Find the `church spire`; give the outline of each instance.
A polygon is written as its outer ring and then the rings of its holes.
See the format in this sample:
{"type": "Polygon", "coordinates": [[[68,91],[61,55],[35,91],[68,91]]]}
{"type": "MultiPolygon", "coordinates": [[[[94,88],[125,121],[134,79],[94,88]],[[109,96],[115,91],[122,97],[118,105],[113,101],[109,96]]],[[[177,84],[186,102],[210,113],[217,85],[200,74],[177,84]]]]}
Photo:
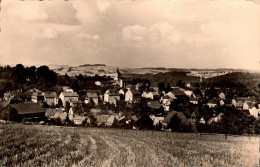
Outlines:
{"type": "Polygon", "coordinates": [[[121,75],[121,74],[118,67],[117,68],[117,74],[119,78],[121,75]]]}

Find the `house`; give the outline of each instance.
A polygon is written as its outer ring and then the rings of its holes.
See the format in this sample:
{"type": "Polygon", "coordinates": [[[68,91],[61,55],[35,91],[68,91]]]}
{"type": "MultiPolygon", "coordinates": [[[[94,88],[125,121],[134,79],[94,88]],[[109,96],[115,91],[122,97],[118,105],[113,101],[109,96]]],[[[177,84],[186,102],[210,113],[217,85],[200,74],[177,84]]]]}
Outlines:
{"type": "Polygon", "coordinates": [[[98,105],[99,99],[99,97],[97,93],[87,93],[85,98],[85,102],[86,104],[90,102],[90,100],[93,100],[94,104],[97,105],[98,105]]]}
{"type": "Polygon", "coordinates": [[[54,109],[48,108],[45,113],[45,116],[49,118],[53,118],[56,112],[62,113],[64,109],[62,108],[54,109]]]}
{"type": "Polygon", "coordinates": [[[67,86],[63,86],[63,88],[62,86],[63,92],[74,92],[72,88],[71,90],[71,88],[67,86]]]}
{"type": "Polygon", "coordinates": [[[161,104],[157,101],[149,101],[147,104],[147,108],[148,106],[151,110],[153,114],[157,115],[162,113],[163,112],[163,108],[161,104]]]}
{"type": "Polygon", "coordinates": [[[221,99],[219,102],[220,106],[224,106],[225,104],[225,102],[221,99]]]}
{"type": "Polygon", "coordinates": [[[260,112],[259,108],[256,108],[254,105],[254,107],[249,109],[249,111],[250,115],[255,116],[253,117],[258,118],[258,116],[260,112]]]}
{"type": "Polygon", "coordinates": [[[158,92],[149,92],[146,96],[146,98],[151,98],[149,99],[156,100],[157,99],[158,100],[160,96],[158,92]]]}
{"type": "Polygon", "coordinates": [[[69,103],[71,107],[76,107],[74,106],[82,107],[82,103],[84,103],[80,100],[76,101],[78,100],[71,100],[69,103]]]}
{"type": "Polygon", "coordinates": [[[133,102],[137,102],[141,100],[141,93],[137,90],[132,89],[128,89],[128,90],[125,94],[125,101],[132,103],[133,102]]]}
{"type": "Polygon", "coordinates": [[[150,90],[155,92],[159,92],[159,88],[157,87],[150,87],[150,90]]]}
{"type": "Polygon", "coordinates": [[[237,104],[237,103],[235,99],[232,99],[232,102],[231,102],[233,106],[235,106],[236,108],[237,104]]]}
{"type": "Polygon", "coordinates": [[[125,93],[129,90],[126,88],[122,88],[119,90],[119,94],[125,96],[125,93]]]}
{"type": "Polygon", "coordinates": [[[13,118],[15,119],[12,121],[21,121],[25,118],[41,118],[45,117],[45,112],[41,106],[37,103],[23,103],[21,104],[10,104],[5,107],[0,113],[0,119],[9,120],[13,118]]]}
{"type": "Polygon", "coordinates": [[[147,98],[147,93],[148,95],[149,91],[143,91],[141,95],[142,98],[147,98]]]}
{"type": "Polygon", "coordinates": [[[53,106],[54,105],[55,106],[58,102],[57,96],[56,92],[45,92],[44,94],[43,92],[44,100],[49,106],[53,106]]]}
{"type": "Polygon", "coordinates": [[[87,93],[96,93],[98,95],[98,99],[99,103],[101,101],[103,101],[104,96],[104,92],[103,94],[101,90],[88,90],[87,93]]]}
{"type": "Polygon", "coordinates": [[[218,102],[218,100],[214,98],[215,99],[210,99],[207,104],[209,108],[215,108],[213,107],[217,106],[218,102]]]}
{"type": "Polygon", "coordinates": [[[34,88],[31,89],[26,92],[36,93],[43,92],[41,90],[34,88]]]}
{"type": "Polygon", "coordinates": [[[224,100],[225,98],[225,94],[222,92],[218,95],[220,99],[224,100]]]}
{"type": "Polygon", "coordinates": [[[192,86],[190,85],[192,84],[188,83],[187,82],[186,87],[190,88],[192,86]]]}
{"type": "Polygon", "coordinates": [[[136,122],[141,118],[139,118],[135,115],[134,114],[131,118],[132,121],[136,122]]]}
{"type": "Polygon", "coordinates": [[[199,98],[195,97],[190,97],[189,100],[190,103],[197,105],[199,101],[199,98]]]}
{"type": "Polygon", "coordinates": [[[136,91],[137,90],[139,90],[143,87],[143,83],[137,83],[135,86],[136,91]]]}
{"type": "Polygon", "coordinates": [[[114,122],[116,119],[117,118],[113,115],[110,115],[108,118],[106,123],[104,124],[107,126],[112,126],[114,122]]]}
{"type": "Polygon", "coordinates": [[[29,91],[25,91],[27,92],[20,92],[19,95],[23,102],[24,101],[31,101],[31,98],[33,93],[29,91]]]}
{"type": "Polygon", "coordinates": [[[196,122],[196,119],[192,118],[188,119],[188,120],[193,126],[196,122]]]}
{"type": "Polygon", "coordinates": [[[193,119],[197,119],[201,117],[201,116],[198,110],[194,110],[196,111],[192,112],[191,117],[193,119]]]}
{"type": "Polygon", "coordinates": [[[164,111],[169,111],[170,109],[170,107],[172,99],[167,95],[166,95],[162,97],[161,98],[161,102],[164,109],[164,111]]]}
{"type": "Polygon", "coordinates": [[[130,79],[125,78],[121,77],[120,76],[118,83],[121,88],[124,87],[125,87],[133,81],[130,79]]]}
{"type": "Polygon", "coordinates": [[[39,103],[44,101],[44,96],[42,92],[34,92],[31,97],[31,101],[35,103],[39,103]]]}
{"type": "Polygon", "coordinates": [[[217,122],[215,123],[219,122],[224,114],[222,113],[221,113],[216,117],[211,117],[208,121],[207,123],[210,125],[211,124],[214,122],[217,122]]]}
{"type": "Polygon", "coordinates": [[[204,118],[202,116],[199,121],[200,124],[205,124],[206,122],[204,118]]]}
{"type": "Polygon", "coordinates": [[[232,104],[237,108],[243,108],[244,103],[249,99],[246,97],[237,97],[236,99],[232,100],[232,104]]]}
{"type": "Polygon", "coordinates": [[[245,101],[242,108],[244,110],[248,110],[253,108],[254,106],[255,108],[256,103],[249,101],[245,101]]]}
{"type": "Polygon", "coordinates": [[[188,90],[184,90],[184,93],[187,95],[185,96],[192,97],[194,93],[193,92],[193,91],[188,90]]]}
{"type": "Polygon", "coordinates": [[[73,118],[73,121],[75,125],[82,125],[87,118],[88,117],[75,115],[73,118]]]}
{"type": "Polygon", "coordinates": [[[13,92],[9,91],[5,92],[4,95],[3,100],[9,100],[13,98],[14,96],[13,92]]]}
{"type": "Polygon", "coordinates": [[[63,104],[64,107],[65,105],[66,102],[74,101],[78,101],[79,95],[78,96],[77,92],[61,92],[60,96],[59,97],[61,100],[63,104]]]}
{"type": "Polygon", "coordinates": [[[120,95],[117,90],[113,89],[109,89],[105,92],[104,97],[104,101],[109,103],[112,104],[116,105],[119,100],[120,102],[120,95]]]}
{"type": "Polygon", "coordinates": [[[3,108],[10,104],[10,101],[8,100],[3,100],[1,101],[0,102],[0,107],[1,105],[0,109],[0,111],[2,107],[3,108]]]}
{"type": "Polygon", "coordinates": [[[177,114],[177,116],[181,121],[182,124],[187,125],[189,124],[189,121],[188,120],[182,112],[171,111],[173,112],[169,112],[166,116],[162,122],[163,123],[163,127],[168,128],[168,126],[171,121],[172,117],[176,114],[177,114]]]}
{"type": "Polygon", "coordinates": [[[172,91],[170,91],[178,100],[178,97],[181,98],[186,96],[185,91],[184,89],[177,87],[172,87],[172,91]]]}
{"type": "Polygon", "coordinates": [[[102,83],[100,81],[96,81],[95,84],[97,86],[102,86],[102,83]]]}
{"type": "Polygon", "coordinates": [[[153,126],[156,127],[162,125],[162,121],[164,120],[164,117],[157,117],[152,114],[148,116],[150,117],[149,118],[153,121],[153,126]]]}

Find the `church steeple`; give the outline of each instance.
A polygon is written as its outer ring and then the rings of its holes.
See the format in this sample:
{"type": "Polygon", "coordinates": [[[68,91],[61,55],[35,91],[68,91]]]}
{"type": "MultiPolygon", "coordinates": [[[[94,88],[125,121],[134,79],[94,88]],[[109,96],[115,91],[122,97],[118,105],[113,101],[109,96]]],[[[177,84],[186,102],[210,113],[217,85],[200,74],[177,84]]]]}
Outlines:
{"type": "Polygon", "coordinates": [[[117,73],[118,79],[121,75],[121,74],[118,67],[117,68],[117,73]]]}

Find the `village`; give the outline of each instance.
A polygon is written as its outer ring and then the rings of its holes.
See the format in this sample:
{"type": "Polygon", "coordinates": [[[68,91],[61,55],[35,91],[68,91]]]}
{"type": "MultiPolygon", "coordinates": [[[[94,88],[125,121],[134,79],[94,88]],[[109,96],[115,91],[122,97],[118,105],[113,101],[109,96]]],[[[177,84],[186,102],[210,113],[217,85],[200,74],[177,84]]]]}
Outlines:
{"type": "Polygon", "coordinates": [[[1,100],[0,120],[3,122],[9,121],[22,122],[26,124],[67,125],[74,126],[85,126],[114,127],[136,129],[147,129],[166,130],[188,132],[193,131],[228,133],[255,133],[255,129],[254,125],[258,118],[260,105],[256,97],[234,97],[229,89],[209,88],[202,90],[198,89],[194,84],[188,83],[184,85],[180,82],[178,86],[172,87],[168,84],[166,87],[163,83],[158,83],[158,87],[151,87],[147,82],[134,83],[133,80],[122,77],[118,68],[109,82],[95,81],[95,89],[88,89],[83,96],[74,90],[69,86],[63,86],[61,92],[42,91],[36,88],[24,91],[20,90],[6,90],[1,100]],[[239,125],[241,121],[244,125],[233,132],[225,128],[230,120],[236,121],[231,113],[238,115],[239,125]]]}

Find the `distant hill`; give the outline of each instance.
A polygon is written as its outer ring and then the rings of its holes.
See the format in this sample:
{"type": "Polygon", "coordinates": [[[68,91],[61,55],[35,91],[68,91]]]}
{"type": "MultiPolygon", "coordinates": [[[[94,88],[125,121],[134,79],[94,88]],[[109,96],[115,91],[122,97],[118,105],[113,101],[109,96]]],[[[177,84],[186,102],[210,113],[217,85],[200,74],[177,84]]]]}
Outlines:
{"type": "Polygon", "coordinates": [[[83,64],[85,65],[80,65],[77,67],[82,67],[95,66],[107,66],[104,64],[83,64]]]}

